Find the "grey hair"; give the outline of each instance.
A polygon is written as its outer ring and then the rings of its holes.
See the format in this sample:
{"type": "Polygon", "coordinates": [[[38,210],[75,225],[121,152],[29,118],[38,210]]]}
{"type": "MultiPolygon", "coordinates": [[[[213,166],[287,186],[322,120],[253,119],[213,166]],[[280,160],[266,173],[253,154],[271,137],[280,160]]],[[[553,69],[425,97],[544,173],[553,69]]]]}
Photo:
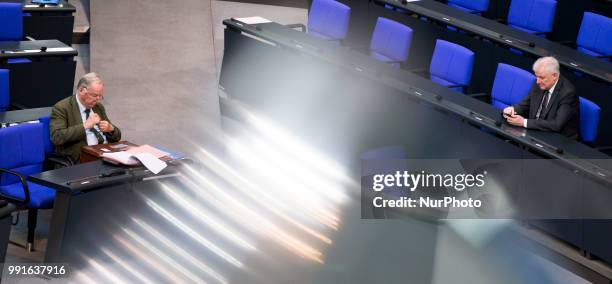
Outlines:
{"type": "Polygon", "coordinates": [[[97,73],[93,72],[85,74],[81,77],[77,85],[77,90],[79,90],[83,87],[89,87],[94,83],[102,83],[102,79],[101,78],[97,73]]]}
{"type": "Polygon", "coordinates": [[[560,72],[559,62],[553,57],[550,56],[546,57],[542,57],[536,60],[534,64],[533,63],[533,67],[534,73],[542,67],[546,68],[545,69],[545,72],[549,74],[559,74],[560,72]]]}

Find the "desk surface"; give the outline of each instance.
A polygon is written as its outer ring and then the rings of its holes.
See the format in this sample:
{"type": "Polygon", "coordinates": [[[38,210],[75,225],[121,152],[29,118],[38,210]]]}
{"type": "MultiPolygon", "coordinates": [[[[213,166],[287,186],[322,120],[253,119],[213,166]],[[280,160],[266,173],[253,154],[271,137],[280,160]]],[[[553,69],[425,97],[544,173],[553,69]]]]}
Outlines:
{"type": "MultiPolygon", "coordinates": [[[[131,168],[109,164],[100,160],[96,161],[79,164],[69,167],[52,170],[29,176],[28,180],[57,190],[57,191],[70,194],[76,194],[81,192],[113,185],[141,179],[155,175],[143,167],[131,168]],[[105,177],[101,175],[114,173],[114,175],[105,177]]],[[[177,168],[169,165],[156,176],[161,176],[174,173],[177,168]]]]}
{"type": "Polygon", "coordinates": [[[518,30],[511,27],[483,17],[464,12],[435,1],[427,1],[409,2],[403,5],[400,0],[375,0],[380,3],[392,5],[438,21],[449,24],[474,33],[495,41],[540,57],[551,55],[556,57],[563,66],[580,71],[612,84],[612,64],[591,56],[586,55],[566,46],[518,30]],[[529,42],[536,45],[533,47],[529,46],[529,42]]]}
{"type": "Polygon", "coordinates": [[[12,41],[0,42],[0,59],[7,58],[30,57],[64,56],[77,56],[78,52],[73,48],[65,44],[58,40],[38,40],[34,41],[12,41]],[[45,52],[40,51],[43,47],[47,48],[45,52]]]}
{"type": "Polygon", "coordinates": [[[50,115],[52,107],[42,107],[44,108],[39,108],[19,110],[10,111],[4,112],[0,112],[0,123],[2,124],[17,123],[29,121],[36,120],[41,117],[50,115]]]}
{"type": "Polygon", "coordinates": [[[276,23],[268,23],[253,25],[249,25],[231,20],[225,20],[224,24],[229,27],[275,44],[280,44],[325,60],[337,65],[341,66],[392,87],[415,99],[425,101],[449,112],[460,116],[472,123],[479,125],[548,157],[559,159],[566,163],[571,167],[582,171],[598,180],[602,180],[608,184],[612,184],[612,171],[607,163],[598,161],[595,159],[609,159],[610,157],[585,145],[556,133],[550,133],[513,127],[503,122],[501,126],[495,123],[500,120],[500,111],[490,105],[480,101],[457,93],[412,73],[390,67],[389,65],[372,60],[367,56],[336,44],[321,40],[291,29],[276,23]],[[563,149],[562,153],[558,153],[557,149],[563,149]]]}

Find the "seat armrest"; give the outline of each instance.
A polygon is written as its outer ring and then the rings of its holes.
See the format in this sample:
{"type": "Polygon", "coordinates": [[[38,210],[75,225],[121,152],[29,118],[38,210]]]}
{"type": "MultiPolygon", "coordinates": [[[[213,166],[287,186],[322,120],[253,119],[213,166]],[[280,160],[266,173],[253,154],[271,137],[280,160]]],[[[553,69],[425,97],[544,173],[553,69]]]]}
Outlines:
{"type": "Polygon", "coordinates": [[[18,177],[22,185],[22,187],[24,191],[25,199],[23,200],[16,199],[12,197],[6,196],[2,196],[6,199],[17,202],[25,204],[29,203],[30,199],[30,194],[29,189],[24,176],[16,172],[6,169],[0,168],[0,172],[2,172],[13,175],[18,177]]]}
{"type": "Polygon", "coordinates": [[[306,31],[306,27],[305,25],[300,23],[295,23],[297,24],[289,24],[284,26],[293,29],[299,29],[300,31],[305,33],[306,31]]]}
{"type": "Polygon", "coordinates": [[[481,97],[489,97],[489,94],[487,93],[476,93],[472,94],[465,94],[468,96],[476,98],[481,97]]]}
{"type": "Polygon", "coordinates": [[[467,86],[459,84],[454,84],[452,85],[443,86],[449,88],[465,87],[467,86]]]}
{"type": "Polygon", "coordinates": [[[360,52],[365,53],[369,51],[370,49],[370,47],[368,46],[347,46],[349,49],[360,52]]]}
{"type": "Polygon", "coordinates": [[[423,77],[429,77],[428,74],[428,69],[424,68],[414,68],[407,71],[414,73],[423,77]]]}
{"type": "Polygon", "coordinates": [[[46,160],[51,163],[55,165],[58,165],[62,167],[68,167],[74,165],[74,163],[68,155],[52,153],[53,154],[46,154],[46,160]]]}
{"type": "Polygon", "coordinates": [[[559,43],[566,46],[571,47],[575,49],[577,45],[575,41],[567,40],[563,41],[556,41],[559,43]]]}

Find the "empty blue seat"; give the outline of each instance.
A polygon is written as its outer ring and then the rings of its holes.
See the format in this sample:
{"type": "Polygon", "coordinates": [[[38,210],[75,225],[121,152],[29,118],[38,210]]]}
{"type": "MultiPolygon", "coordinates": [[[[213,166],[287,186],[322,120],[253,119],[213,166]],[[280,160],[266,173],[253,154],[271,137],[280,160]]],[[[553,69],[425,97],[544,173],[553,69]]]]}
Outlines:
{"type": "Polygon", "coordinates": [[[464,92],[466,87],[470,84],[471,79],[475,55],[472,51],[462,46],[446,41],[437,39],[429,70],[430,76],[430,80],[434,82],[452,89],[459,92],[464,92]]]}
{"type": "Polygon", "coordinates": [[[33,248],[34,234],[36,223],[37,209],[48,209],[53,207],[55,196],[55,190],[36,184],[26,181],[27,176],[41,172],[45,156],[45,152],[43,144],[43,123],[26,123],[10,127],[4,128],[0,128],[0,196],[8,200],[11,200],[18,204],[24,209],[28,209],[28,249],[33,248]]]}
{"type": "Polygon", "coordinates": [[[552,30],[555,14],[557,2],[554,0],[512,0],[508,17],[508,25],[525,32],[543,37],[552,30]]]}
{"type": "Polygon", "coordinates": [[[448,0],[448,5],[469,13],[481,15],[484,12],[488,10],[489,2],[489,0],[448,0]]]}
{"type": "Polygon", "coordinates": [[[528,95],[529,92],[536,80],[535,76],[531,73],[519,68],[507,64],[499,63],[496,73],[491,94],[491,104],[497,108],[503,109],[518,102],[528,95]]]}
{"type": "Polygon", "coordinates": [[[22,3],[0,3],[0,41],[19,41],[23,39],[22,22],[22,3]]]}
{"type": "Polygon", "coordinates": [[[7,111],[10,104],[10,98],[9,77],[9,70],[5,69],[0,69],[0,112],[2,112],[7,111]]]}
{"type": "Polygon", "coordinates": [[[599,123],[600,114],[601,110],[600,107],[591,101],[582,97],[579,97],[580,107],[580,134],[582,141],[587,142],[594,142],[597,136],[597,132],[599,123]]]}
{"type": "Polygon", "coordinates": [[[308,33],[317,37],[328,40],[343,40],[347,34],[351,11],[349,7],[341,3],[331,0],[313,0],[308,18],[308,33]]]}
{"type": "MultiPolygon", "coordinates": [[[[22,3],[6,3],[0,2],[0,41],[20,41],[24,38],[23,33],[23,22],[22,3]]],[[[8,59],[8,63],[12,64],[19,63],[27,63],[32,62],[28,59],[24,58],[11,58],[13,59],[8,59]]]]}
{"type": "Polygon", "coordinates": [[[406,26],[397,22],[381,17],[380,16],[377,20],[370,44],[370,57],[379,61],[388,63],[399,68],[401,63],[405,62],[408,57],[410,47],[412,38],[413,30],[406,26]]]}
{"type": "Polygon", "coordinates": [[[585,12],[583,18],[577,40],[577,50],[592,56],[608,56],[612,55],[612,19],[604,16],[589,12],[585,12]]]}

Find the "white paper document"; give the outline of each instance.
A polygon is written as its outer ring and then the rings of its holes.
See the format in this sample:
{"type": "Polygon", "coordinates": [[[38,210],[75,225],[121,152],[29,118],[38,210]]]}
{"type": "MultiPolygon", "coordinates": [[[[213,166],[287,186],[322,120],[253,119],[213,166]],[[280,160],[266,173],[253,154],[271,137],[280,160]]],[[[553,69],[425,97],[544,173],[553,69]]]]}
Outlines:
{"type": "Polygon", "coordinates": [[[140,153],[132,154],[125,152],[121,151],[119,152],[107,153],[103,153],[102,157],[114,162],[117,162],[121,164],[134,166],[141,163],[149,170],[155,174],[157,174],[163,170],[167,165],[165,162],[156,157],[152,154],[148,153],[140,153]]]}
{"type": "Polygon", "coordinates": [[[140,161],[146,168],[155,174],[157,174],[163,170],[167,165],[166,162],[163,161],[153,155],[149,153],[138,153],[133,155],[133,157],[134,157],[140,161]]]}

